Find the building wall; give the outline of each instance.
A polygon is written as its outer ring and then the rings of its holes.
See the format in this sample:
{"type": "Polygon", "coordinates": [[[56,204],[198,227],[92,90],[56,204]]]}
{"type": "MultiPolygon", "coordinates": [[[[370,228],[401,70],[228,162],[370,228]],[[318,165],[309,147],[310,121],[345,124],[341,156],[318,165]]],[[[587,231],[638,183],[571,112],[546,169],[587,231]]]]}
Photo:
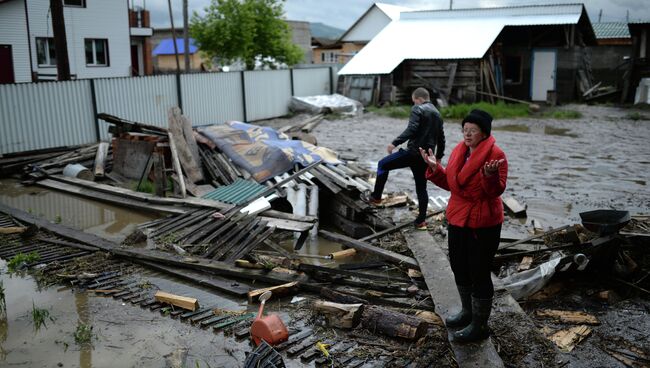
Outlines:
{"type": "Polygon", "coordinates": [[[304,56],[302,62],[308,63],[312,60],[311,37],[310,24],[309,22],[295,21],[287,21],[287,22],[291,28],[292,34],[292,42],[296,45],[300,47],[303,51],[304,56]]]}
{"type": "Polygon", "coordinates": [[[11,45],[12,49],[12,54],[14,74],[14,79],[16,83],[25,82],[31,82],[31,72],[29,60],[29,47],[27,33],[27,26],[25,14],[25,0],[11,1],[0,3],[0,44],[5,45],[11,45]]]}
{"type": "Polygon", "coordinates": [[[344,64],[346,63],[367,44],[363,43],[343,42],[341,50],[341,55],[339,58],[339,63],[344,64]]]}
{"type": "MultiPolygon", "coordinates": [[[[86,8],[64,7],[64,13],[70,72],[78,78],[91,78],[129,76],[131,71],[130,42],[127,1],[108,1],[86,0],[86,8]],[[85,47],[84,42],[85,38],[108,39],[109,63],[108,67],[99,67],[87,66],[85,60],[85,47]]],[[[35,72],[46,74],[56,74],[56,66],[42,67],[37,66],[37,60],[35,38],[40,37],[53,37],[51,13],[49,11],[49,0],[29,0],[28,4],[32,58],[35,72]]]]}
{"type": "Polygon", "coordinates": [[[362,42],[367,43],[373,38],[387,25],[391,22],[391,19],[376,6],[373,6],[369,12],[353,26],[341,40],[345,42],[362,42]]]}
{"type": "Polygon", "coordinates": [[[323,64],[340,63],[342,58],[340,55],[343,49],[340,48],[314,48],[312,58],[313,56],[312,63],[315,64],[323,64]],[[329,56],[330,53],[332,53],[335,55],[335,59],[333,62],[329,56]],[[323,54],[327,55],[326,56],[324,61],[323,54]]]}
{"type": "MultiPolygon", "coordinates": [[[[157,71],[175,71],[177,66],[176,61],[175,55],[157,55],[157,71]]],[[[198,52],[190,55],[190,68],[193,70],[199,70],[201,66],[202,60],[198,52]]],[[[184,57],[182,53],[179,57],[180,69],[184,71],[184,57]]]]}

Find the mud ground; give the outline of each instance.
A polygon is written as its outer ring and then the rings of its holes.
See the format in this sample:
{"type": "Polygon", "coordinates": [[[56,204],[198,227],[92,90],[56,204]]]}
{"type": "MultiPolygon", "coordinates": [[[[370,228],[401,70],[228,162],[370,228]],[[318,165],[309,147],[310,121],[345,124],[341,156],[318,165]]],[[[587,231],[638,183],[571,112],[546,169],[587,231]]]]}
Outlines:
{"type": "MultiPolygon", "coordinates": [[[[580,222],[579,212],[601,208],[627,209],[632,213],[650,213],[650,151],[648,147],[650,140],[650,121],[629,119],[633,109],[603,106],[567,105],[563,109],[578,111],[583,115],[580,119],[563,120],[537,118],[498,119],[493,122],[493,134],[498,144],[506,153],[509,164],[509,177],[505,194],[528,206],[528,218],[525,223],[530,230],[532,219],[536,219],[545,228],[580,222]]],[[[351,156],[375,169],[378,161],[386,155],[386,146],[406,128],[407,119],[397,119],[369,113],[357,117],[325,120],[313,131],[319,145],[331,148],[346,156],[351,156]]],[[[405,169],[390,173],[386,191],[406,191],[415,199],[414,186],[410,170],[405,169]]],[[[451,120],[444,124],[447,146],[443,160],[445,165],[452,149],[462,139],[460,122],[451,120]]],[[[508,220],[503,233],[521,234],[520,220],[508,220]]],[[[429,196],[445,196],[449,194],[430,183],[428,187],[429,196]]]]}

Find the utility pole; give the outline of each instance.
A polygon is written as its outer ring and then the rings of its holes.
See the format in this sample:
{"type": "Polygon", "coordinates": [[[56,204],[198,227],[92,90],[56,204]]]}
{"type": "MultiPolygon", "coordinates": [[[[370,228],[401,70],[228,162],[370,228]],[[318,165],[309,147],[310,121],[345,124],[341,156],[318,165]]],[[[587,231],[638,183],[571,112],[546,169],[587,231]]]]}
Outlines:
{"type": "Polygon", "coordinates": [[[188,0],[183,0],[183,17],[184,27],[183,31],[184,47],[184,58],[185,72],[188,73],[190,72],[189,45],[189,40],[188,27],[189,29],[188,20],[188,0]]]}
{"type": "Polygon", "coordinates": [[[176,67],[177,65],[176,73],[179,74],[180,72],[180,65],[178,51],[177,40],[176,35],[173,18],[173,14],[172,9],[171,0],[168,0],[168,6],[170,19],[172,35],[172,39],[175,53],[176,67]]]}
{"type": "Polygon", "coordinates": [[[450,0],[449,6],[449,10],[452,10],[453,6],[453,0],[450,0]]]}
{"type": "Polygon", "coordinates": [[[602,15],[603,11],[604,10],[600,9],[598,19],[598,23],[601,23],[602,15]]]}
{"type": "Polygon", "coordinates": [[[71,80],[68,55],[63,8],[62,0],[50,0],[50,7],[52,18],[52,25],[55,47],[57,74],[59,81],[71,80]]]}

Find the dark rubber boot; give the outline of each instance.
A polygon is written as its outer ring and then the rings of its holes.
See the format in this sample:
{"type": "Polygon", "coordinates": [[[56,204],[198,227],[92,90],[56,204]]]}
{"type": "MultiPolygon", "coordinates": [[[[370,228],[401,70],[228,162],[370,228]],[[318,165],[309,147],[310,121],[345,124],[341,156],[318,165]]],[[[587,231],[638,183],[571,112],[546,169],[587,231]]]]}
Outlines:
{"type": "Polygon", "coordinates": [[[470,325],[459,331],[453,333],[454,341],[463,343],[464,342],[471,342],[483,340],[489,337],[488,319],[491,312],[492,302],[492,298],[488,299],[481,299],[472,297],[472,320],[470,325]]]}
{"type": "Polygon", "coordinates": [[[471,323],[472,319],[472,306],[471,287],[457,285],[457,287],[460,297],[462,308],[459,313],[456,314],[445,319],[445,325],[449,328],[463,328],[467,326],[471,323]]]}

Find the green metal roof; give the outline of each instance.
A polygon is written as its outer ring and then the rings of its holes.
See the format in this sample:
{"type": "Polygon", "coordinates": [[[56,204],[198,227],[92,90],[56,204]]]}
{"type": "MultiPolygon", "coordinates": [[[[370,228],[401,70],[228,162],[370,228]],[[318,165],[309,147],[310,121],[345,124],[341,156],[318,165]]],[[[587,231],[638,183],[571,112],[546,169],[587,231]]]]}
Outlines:
{"type": "Polygon", "coordinates": [[[202,196],[203,198],[215,200],[237,205],[241,204],[252,198],[268,188],[255,182],[241,179],[238,179],[230,185],[220,187],[202,196]]]}
{"type": "Polygon", "coordinates": [[[629,29],[627,23],[621,22],[608,22],[604,23],[593,23],[592,25],[597,39],[630,38],[629,29]]]}

